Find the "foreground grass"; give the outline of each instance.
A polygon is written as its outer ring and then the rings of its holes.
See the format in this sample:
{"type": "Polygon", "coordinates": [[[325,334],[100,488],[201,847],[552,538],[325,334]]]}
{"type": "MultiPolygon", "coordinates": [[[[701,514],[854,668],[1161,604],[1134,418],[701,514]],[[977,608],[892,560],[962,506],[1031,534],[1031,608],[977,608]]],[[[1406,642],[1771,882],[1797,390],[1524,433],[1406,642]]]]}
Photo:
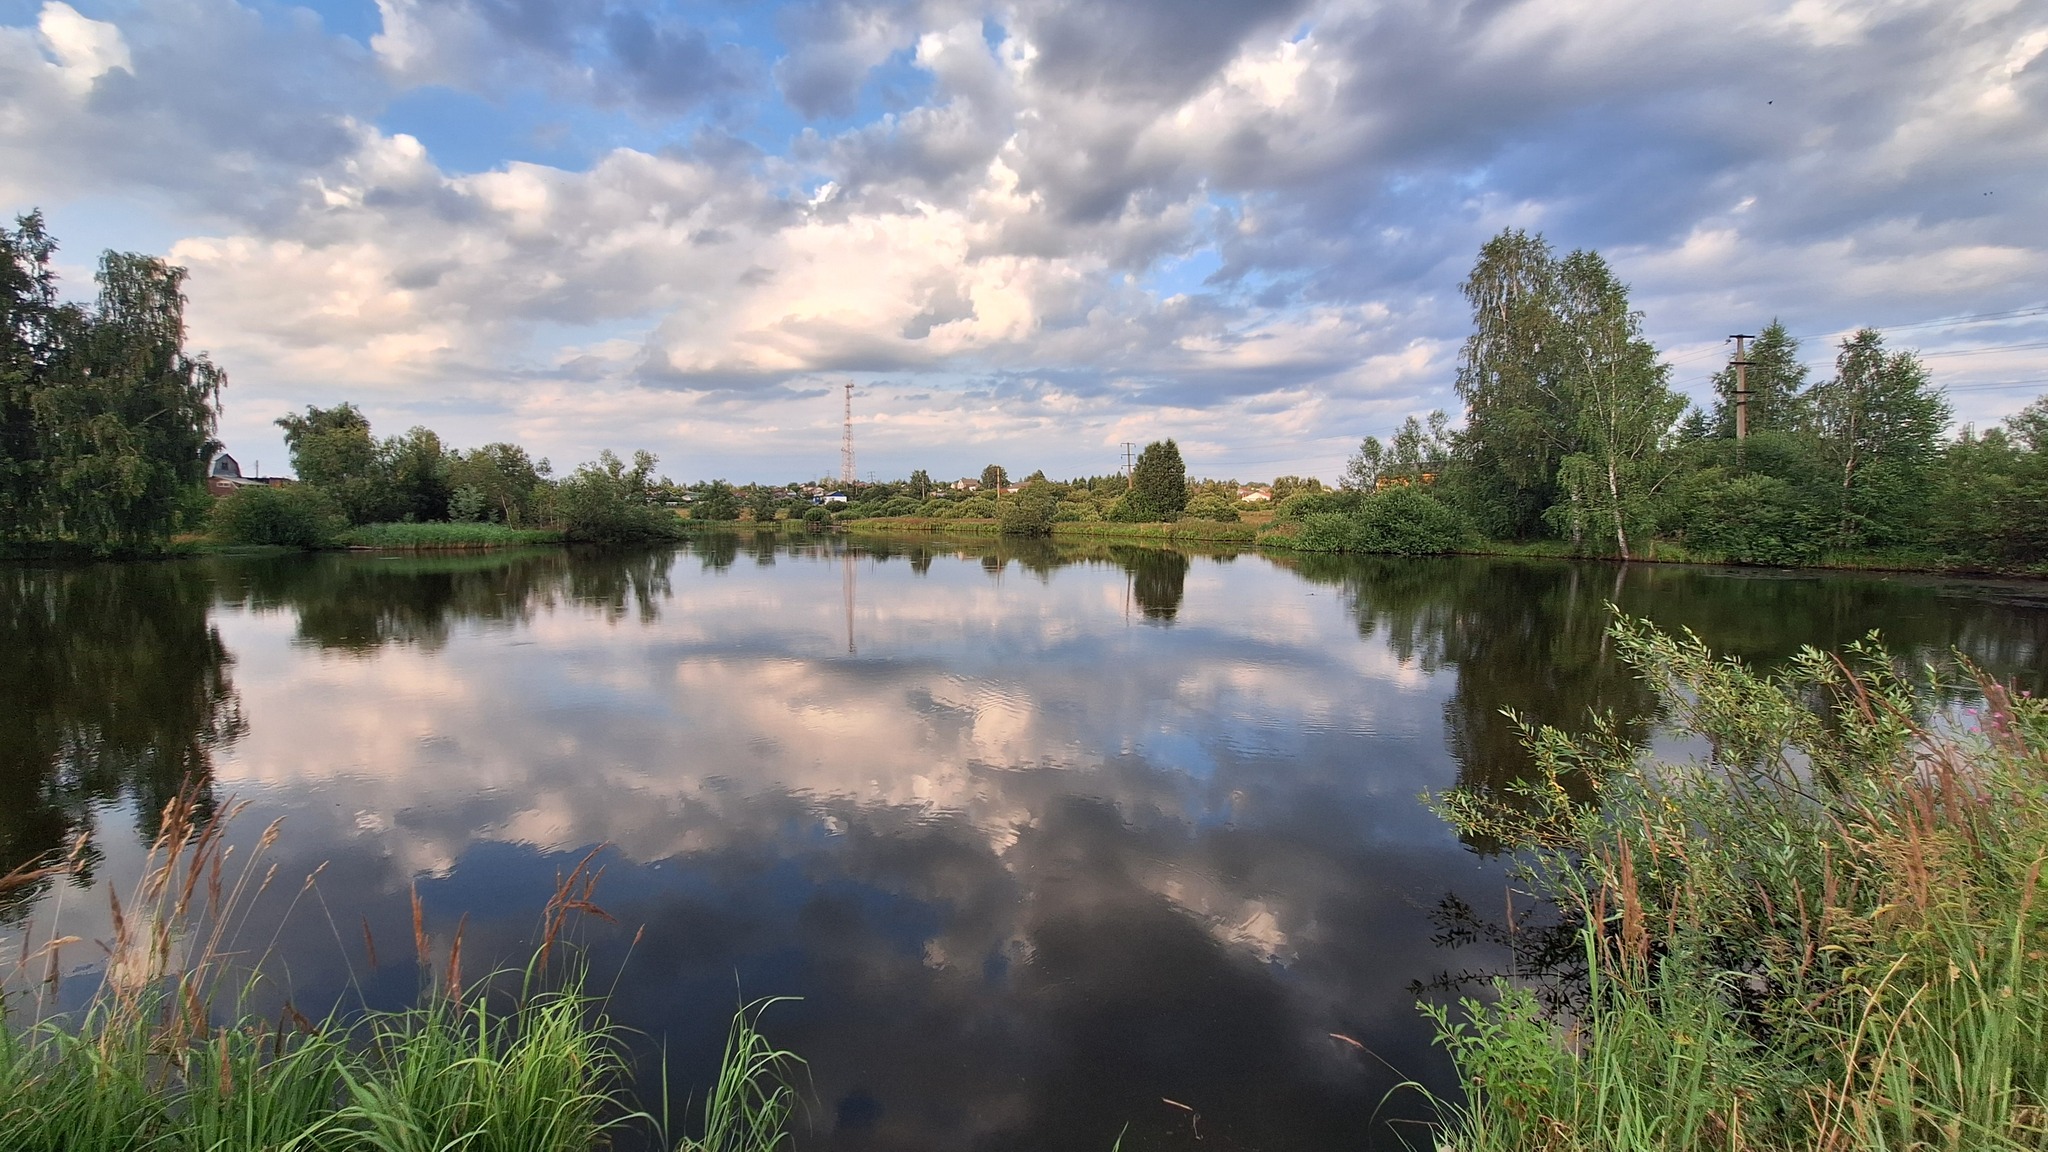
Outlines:
{"type": "Polygon", "coordinates": [[[1696,763],[1653,763],[1604,723],[1580,739],[1546,728],[1527,732],[1541,772],[1532,785],[1506,796],[1454,791],[1440,808],[1463,831],[1521,852],[1527,876],[1577,930],[1577,969],[1547,984],[1499,983],[1492,997],[1429,1011],[1465,1082],[1466,1104],[1451,1108],[1439,1145],[1462,1152],[1643,1152],[1729,1150],[2017,1152],[2048,1147],[2048,707],[1962,668],[1984,705],[1981,725],[1940,713],[1873,642],[1836,657],[1806,650],[1784,675],[1767,678],[1683,640],[1625,621],[1613,630],[1619,652],[1663,692],[1672,725],[1706,752],[1696,763]]]}
{"type": "MultiPolygon", "coordinates": [[[[220,826],[199,821],[189,797],[168,807],[143,880],[126,901],[116,901],[106,978],[83,1010],[37,1018],[33,983],[19,979],[43,958],[54,975],[63,936],[17,961],[0,1027],[0,1152],[586,1152],[619,1142],[691,1152],[772,1152],[785,1146],[796,1099],[791,1077],[800,1061],[768,1044],[756,1027],[764,1001],[736,1013],[717,1082],[693,1118],[696,1135],[671,1143],[666,1120],[635,1106],[624,1037],[592,995],[562,935],[571,911],[595,911],[590,857],[562,883],[543,918],[538,949],[528,968],[464,987],[459,928],[443,964],[435,963],[414,897],[414,936],[420,967],[436,974],[413,1010],[307,1019],[287,1002],[275,1020],[216,1007],[226,981],[241,980],[227,995],[238,1004],[261,985],[261,972],[240,967],[231,946],[242,896],[270,881],[251,866],[224,880],[220,826]]],[[[68,870],[58,865],[0,876],[0,891],[43,882],[68,870]]]]}
{"type": "Polygon", "coordinates": [[[346,547],[388,550],[425,551],[507,547],[559,543],[564,539],[560,531],[512,528],[501,524],[481,523],[427,522],[371,524],[349,528],[336,541],[346,547]]]}

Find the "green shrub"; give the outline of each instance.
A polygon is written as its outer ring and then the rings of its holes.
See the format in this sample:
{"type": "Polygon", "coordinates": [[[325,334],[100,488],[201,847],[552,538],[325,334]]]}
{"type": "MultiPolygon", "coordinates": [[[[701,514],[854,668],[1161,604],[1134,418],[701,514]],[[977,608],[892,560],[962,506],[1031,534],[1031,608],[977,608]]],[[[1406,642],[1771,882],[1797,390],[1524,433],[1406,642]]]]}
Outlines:
{"type": "Polygon", "coordinates": [[[1299,522],[1312,514],[1339,514],[1351,511],[1360,499],[1358,494],[1335,491],[1314,490],[1296,492],[1279,501],[1275,508],[1276,519],[1299,522]]]}
{"type": "Polygon", "coordinates": [[[1822,526],[1809,502],[1781,478],[1758,474],[1732,474],[1716,468],[1692,478],[1680,491],[1684,507],[1683,542],[1693,552],[1717,554],[1728,561],[1794,566],[1817,557],[1828,526],[1822,526]]]}
{"type": "Polygon", "coordinates": [[[1360,533],[1358,523],[1352,517],[1339,513],[1317,512],[1304,515],[1300,521],[1300,529],[1293,544],[1299,550],[1317,552],[1359,552],[1360,533]]]}
{"type": "MultiPolygon", "coordinates": [[[[637,452],[631,469],[613,453],[604,451],[597,462],[585,464],[556,486],[555,511],[562,521],[566,537],[573,542],[626,543],[677,539],[683,533],[678,518],[667,510],[652,504],[651,481],[655,458],[646,452],[637,452]]],[[[737,515],[737,498],[732,499],[733,515],[737,515]]]]}
{"type": "Polygon", "coordinates": [[[1807,648],[1771,677],[1638,621],[1620,620],[1610,632],[1616,653],[1661,695],[1667,732],[1652,750],[1603,715],[1581,736],[1546,727],[1522,729],[1536,769],[1509,791],[1474,785],[1439,797],[1439,809],[1472,843],[1486,843],[1522,862],[1517,876],[1560,910],[1570,964],[1540,972],[1542,997],[1502,986],[1495,1002],[1428,1009],[1465,1082],[1467,1102],[1447,1108],[1450,1130],[1432,1143],[1469,1152],[1723,1152],[1730,1149],[1965,1152],[2036,1152],[2048,1146],[2048,743],[2048,707],[1962,664],[1909,683],[1892,656],[1870,639],[1838,655],[1807,648]],[[1963,692],[1983,702],[1981,723],[1969,723],[1943,705],[1963,692]]]}
{"type": "Polygon", "coordinates": [[[1026,536],[1049,536],[1051,529],[1053,505],[1049,499],[1021,496],[1004,503],[999,518],[1000,531],[1003,535],[1026,536]]]}
{"type": "Polygon", "coordinates": [[[1241,519],[1239,503],[1232,498],[1216,492],[1206,492],[1189,501],[1185,513],[1185,517],[1224,523],[1236,523],[1241,519]]]}
{"type": "Polygon", "coordinates": [[[832,520],[832,513],[822,506],[812,506],[804,511],[802,515],[803,522],[808,525],[821,526],[829,524],[832,520]]]}
{"type": "Polygon", "coordinates": [[[309,548],[331,546],[348,522],[338,506],[321,490],[305,483],[282,487],[254,486],[240,488],[217,502],[211,513],[212,531],[221,539],[233,544],[273,545],[309,548]]]}
{"type": "Polygon", "coordinates": [[[993,519],[999,514],[996,504],[988,498],[978,495],[950,504],[940,515],[945,518],[952,519],[970,518],[979,519],[993,519]]]}
{"type": "Polygon", "coordinates": [[[1351,518],[1357,527],[1355,551],[1405,555],[1432,555],[1455,551],[1467,543],[1472,533],[1468,524],[1455,509],[1415,486],[1400,486],[1363,498],[1351,518]]]}

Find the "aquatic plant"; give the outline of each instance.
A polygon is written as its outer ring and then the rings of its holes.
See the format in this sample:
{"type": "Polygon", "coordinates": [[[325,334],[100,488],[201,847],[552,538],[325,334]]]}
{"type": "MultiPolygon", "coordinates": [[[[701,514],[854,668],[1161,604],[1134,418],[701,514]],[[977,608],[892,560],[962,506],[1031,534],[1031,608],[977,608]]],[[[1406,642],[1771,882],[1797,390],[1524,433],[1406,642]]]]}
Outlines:
{"type": "MultiPolygon", "coordinates": [[[[396,1012],[332,1012],[315,1022],[287,1000],[274,1020],[245,1010],[264,983],[262,956],[245,963],[235,947],[250,903],[274,882],[277,870],[260,862],[280,833],[273,823],[238,870],[230,874],[223,830],[239,807],[209,818],[189,791],[167,805],[143,875],[126,899],[110,896],[114,933],[101,981],[83,1009],[52,1011],[63,948],[80,942],[61,934],[20,952],[6,986],[10,1018],[0,1021],[0,1152],[190,1150],[197,1152],[584,1152],[629,1134],[652,1146],[667,1146],[660,1120],[634,1104],[625,1037],[587,987],[587,971],[567,935],[573,914],[604,914],[592,901],[599,876],[594,851],[562,879],[544,911],[534,958],[524,969],[464,982],[460,927],[436,958],[414,893],[414,957],[427,978],[416,1007],[396,1012]]],[[[683,1141],[688,1152],[771,1152],[785,1143],[796,1100],[794,1055],[771,1048],[757,1029],[762,1001],[737,1012],[717,1084],[706,1110],[703,1138],[683,1141]]],[[[40,862],[0,878],[0,893],[63,876],[87,855],[82,839],[66,860],[40,862]]]]}
{"type": "Polygon", "coordinates": [[[1807,649],[1774,677],[1714,656],[1696,639],[1623,618],[1610,633],[1620,653],[1661,695],[1673,736],[1701,754],[1686,763],[1649,757],[1605,718],[1583,737],[1525,725],[1536,774],[1507,795],[1457,791],[1438,798],[1439,810],[1462,831],[1518,851],[1528,879],[1577,927],[1585,968],[1570,989],[1497,982],[1490,997],[1425,1008],[1462,1075],[1466,1101],[1447,1105],[1439,1145],[1462,1152],[1501,1150],[2038,1150],[2048,1147],[2048,710],[1958,659],[1948,674],[1966,677],[1984,703],[1975,721],[1932,706],[1933,669],[1909,678],[1872,637],[1837,655],[1807,649]]]}

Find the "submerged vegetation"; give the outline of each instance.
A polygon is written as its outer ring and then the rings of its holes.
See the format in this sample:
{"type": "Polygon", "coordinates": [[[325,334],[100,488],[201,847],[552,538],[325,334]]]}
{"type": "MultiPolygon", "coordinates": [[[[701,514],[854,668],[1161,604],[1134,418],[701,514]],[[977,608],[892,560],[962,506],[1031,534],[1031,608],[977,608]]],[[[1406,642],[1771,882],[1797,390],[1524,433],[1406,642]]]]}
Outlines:
{"type": "Polygon", "coordinates": [[[1685,763],[1652,760],[1610,720],[1577,739],[1549,727],[1523,729],[1535,766],[1532,782],[1507,792],[1453,791],[1439,806],[1462,832],[1521,854],[1527,879],[1555,906],[1578,945],[1553,980],[1497,983],[1492,997],[1428,1010],[1462,1077],[1468,1100],[1452,1107],[1440,1143],[1459,1152],[1936,1149],[1970,1152],[2048,1148],[2048,706],[1963,664],[1954,673],[1983,706],[1962,716],[1934,706],[1938,676],[1918,683],[1872,640],[1836,656],[1806,649],[1775,677],[1714,657],[1699,642],[1624,620],[1611,631],[1620,652],[1662,697],[1669,722],[1701,758],[1685,763]]]}
{"type": "MultiPolygon", "coordinates": [[[[621,1139],[688,1152],[769,1152],[785,1146],[798,1097],[792,1077],[802,1062],[769,1044],[757,1029],[765,1000],[735,1013],[717,1082],[679,1143],[667,1136],[667,1108],[652,1113],[632,1097],[631,1055],[567,937],[572,914],[597,913],[595,851],[561,881],[543,916],[534,957],[523,971],[465,980],[460,927],[439,958],[413,897],[414,953],[424,979],[417,1007],[401,1011],[336,1011],[313,1021],[286,997],[273,1015],[252,1011],[258,999],[278,1000],[258,961],[246,964],[237,946],[248,906],[275,879],[260,858],[279,833],[274,823],[239,873],[225,875],[224,828],[232,812],[213,815],[190,793],[166,806],[141,879],[126,900],[112,898],[113,937],[98,987],[82,1008],[51,1011],[68,935],[22,949],[0,996],[0,1150],[7,1152],[156,1150],[354,1152],[587,1152],[621,1139]]],[[[82,837],[67,860],[25,867],[0,878],[0,896],[75,873],[90,854],[82,837]]],[[[364,945],[374,965],[376,946],[365,925],[364,945]]]]}

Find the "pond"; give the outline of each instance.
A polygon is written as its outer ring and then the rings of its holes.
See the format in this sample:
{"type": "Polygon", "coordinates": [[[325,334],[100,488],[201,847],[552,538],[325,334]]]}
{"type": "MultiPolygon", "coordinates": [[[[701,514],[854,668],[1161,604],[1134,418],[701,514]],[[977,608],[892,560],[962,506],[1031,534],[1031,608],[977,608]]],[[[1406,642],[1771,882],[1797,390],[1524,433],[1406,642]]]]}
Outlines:
{"type": "MultiPolygon", "coordinates": [[[[415,993],[412,892],[440,956],[461,927],[469,977],[526,959],[555,880],[596,849],[603,911],[576,926],[617,1019],[667,1055],[678,1098],[705,1078],[738,1000],[780,995],[765,1030],[810,1061],[801,1149],[966,1149],[1240,1148],[1278,1150],[1394,1146],[1385,1126],[1417,1111],[1397,1082],[1448,1083],[1415,1000],[1514,963],[1502,934],[1511,907],[1500,861],[1458,840],[1419,798],[1460,783],[1500,788],[1526,766],[1505,710],[1568,727],[1610,708],[1647,733],[1648,696],[1603,639],[1609,603],[1761,664],[1882,629],[1895,651],[1924,661],[1958,650],[2037,692],[2048,678],[2048,589],[2036,584],[1530,561],[1309,558],[1059,543],[721,535],[655,553],[519,552],[426,558],[349,554],[0,571],[0,871],[94,829],[91,883],[127,887],[155,812],[190,779],[216,811],[245,800],[228,834],[245,856],[279,817],[275,880],[236,937],[248,955],[270,952],[274,1003],[402,1005],[415,993]]],[[[104,895],[69,884],[26,891],[0,910],[0,950],[68,930],[59,1001],[89,992],[111,932],[104,895]]]]}

